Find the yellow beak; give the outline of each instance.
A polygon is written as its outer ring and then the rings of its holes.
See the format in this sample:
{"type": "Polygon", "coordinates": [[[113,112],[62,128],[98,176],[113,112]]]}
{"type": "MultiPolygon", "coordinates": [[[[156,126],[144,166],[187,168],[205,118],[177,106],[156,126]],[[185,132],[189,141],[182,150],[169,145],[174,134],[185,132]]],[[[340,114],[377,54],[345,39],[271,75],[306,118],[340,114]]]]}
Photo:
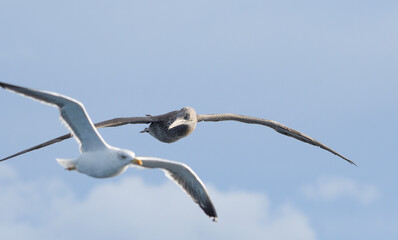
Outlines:
{"type": "Polygon", "coordinates": [[[133,164],[139,165],[143,165],[142,161],[136,158],[135,157],[132,161],[133,164]]]}

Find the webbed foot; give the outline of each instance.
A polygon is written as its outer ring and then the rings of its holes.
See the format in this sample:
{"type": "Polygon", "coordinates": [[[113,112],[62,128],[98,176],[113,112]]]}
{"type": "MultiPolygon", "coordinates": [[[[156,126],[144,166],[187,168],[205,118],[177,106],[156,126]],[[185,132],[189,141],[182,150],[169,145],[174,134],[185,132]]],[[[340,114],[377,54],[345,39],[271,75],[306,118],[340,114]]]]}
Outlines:
{"type": "Polygon", "coordinates": [[[144,130],[140,131],[140,133],[149,133],[149,128],[145,128],[144,130]]]}

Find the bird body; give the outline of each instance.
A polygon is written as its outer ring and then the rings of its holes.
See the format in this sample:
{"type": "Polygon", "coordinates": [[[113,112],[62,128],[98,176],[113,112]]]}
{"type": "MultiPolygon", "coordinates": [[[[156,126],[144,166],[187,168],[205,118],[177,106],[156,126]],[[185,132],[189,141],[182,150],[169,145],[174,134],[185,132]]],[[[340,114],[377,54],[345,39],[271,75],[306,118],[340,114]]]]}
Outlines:
{"type": "Polygon", "coordinates": [[[152,122],[149,127],[144,129],[142,132],[147,132],[152,136],[158,140],[165,143],[172,143],[177,141],[184,137],[188,136],[192,131],[193,133],[193,129],[186,125],[181,125],[171,129],[168,128],[168,124],[163,122],[152,122]]]}
{"type": "Polygon", "coordinates": [[[157,120],[150,123],[149,127],[140,132],[148,132],[152,136],[162,142],[168,143],[172,143],[178,141],[178,140],[191,134],[195,130],[196,126],[196,119],[197,115],[194,109],[189,107],[185,107],[178,111],[173,111],[163,115],[161,118],[157,117],[157,120]]]}
{"type": "Polygon", "coordinates": [[[78,158],[73,160],[57,159],[57,162],[64,167],[69,170],[74,170],[92,177],[99,178],[104,178],[113,177],[118,175],[124,172],[133,161],[130,159],[135,159],[135,153],[131,151],[119,149],[114,147],[108,146],[110,147],[99,150],[81,153],[78,158]]]}

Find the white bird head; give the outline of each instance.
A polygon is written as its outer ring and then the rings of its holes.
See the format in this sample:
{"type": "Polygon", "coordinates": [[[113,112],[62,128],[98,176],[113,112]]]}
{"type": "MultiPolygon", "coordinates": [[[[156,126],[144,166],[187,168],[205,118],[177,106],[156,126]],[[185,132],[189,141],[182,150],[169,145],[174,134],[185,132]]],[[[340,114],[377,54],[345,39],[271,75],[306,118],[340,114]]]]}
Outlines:
{"type": "Polygon", "coordinates": [[[143,162],[135,157],[135,153],[129,150],[121,149],[120,148],[117,154],[117,158],[123,165],[127,165],[132,164],[141,166],[143,162]]]}

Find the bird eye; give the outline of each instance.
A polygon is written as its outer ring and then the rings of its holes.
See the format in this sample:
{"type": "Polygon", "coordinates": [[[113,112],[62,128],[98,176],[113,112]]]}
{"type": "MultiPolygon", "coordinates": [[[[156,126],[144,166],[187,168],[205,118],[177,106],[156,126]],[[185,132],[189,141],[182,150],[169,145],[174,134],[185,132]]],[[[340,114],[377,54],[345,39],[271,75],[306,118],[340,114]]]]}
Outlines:
{"type": "Polygon", "coordinates": [[[188,115],[187,113],[184,117],[185,120],[188,120],[190,117],[189,113],[188,115]]]}
{"type": "Polygon", "coordinates": [[[122,159],[126,159],[128,157],[125,155],[120,155],[121,160],[122,159]]]}

